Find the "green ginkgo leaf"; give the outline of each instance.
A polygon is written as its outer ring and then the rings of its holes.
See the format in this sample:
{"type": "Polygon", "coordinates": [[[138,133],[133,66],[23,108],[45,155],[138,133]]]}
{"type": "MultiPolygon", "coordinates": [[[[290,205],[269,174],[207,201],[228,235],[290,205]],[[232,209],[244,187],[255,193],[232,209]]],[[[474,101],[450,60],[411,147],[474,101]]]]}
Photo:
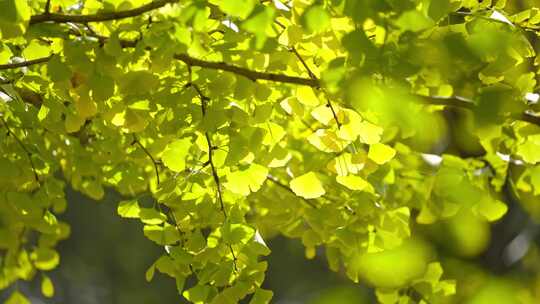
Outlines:
{"type": "Polygon", "coordinates": [[[273,292],[269,290],[265,290],[260,288],[255,291],[255,293],[249,303],[250,304],[269,304],[273,296],[273,292]]]}
{"type": "Polygon", "coordinates": [[[259,190],[266,179],[268,172],[268,168],[257,164],[252,164],[248,169],[244,170],[239,170],[231,173],[227,175],[227,182],[223,185],[233,192],[239,194],[247,196],[252,192],[256,192],[259,190]]]}
{"type": "Polygon", "coordinates": [[[16,289],[4,303],[5,304],[31,304],[31,303],[26,296],[25,296],[17,290],[16,289]]]}
{"type": "Polygon", "coordinates": [[[38,40],[34,40],[23,50],[22,54],[27,60],[31,60],[39,58],[47,57],[50,53],[50,48],[43,43],[36,41],[38,40]]]}
{"type": "Polygon", "coordinates": [[[182,172],[185,168],[185,159],[191,146],[191,140],[188,138],[184,138],[182,139],[176,140],[168,144],[165,149],[162,155],[162,159],[165,165],[171,170],[175,172],[182,172]]]}
{"type": "Polygon", "coordinates": [[[118,205],[117,212],[121,217],[128,218],[139,218],[140,212],[140,208],[137,200],[133,199],[134,200],[129,200],[121,201],[118,205]]]}
{"type": "Polygon", "coordinates": [[[178,231],[174,226],[167,224],[163,226],[153,225],[144,225],[144,235],[149,239],[160,245],[168,245],[173,244],[180,239],[180,235],[178,231]]]}
{"type": "Polygon", "coordinates": [[[314,32],[319,32],[327,29],[330,24],[330,17],[328,13],[322,5],[313,5],[306,9],[306,10],[302,16],[302,23],[309,31],[314,32]]]}
{"type": "Polygon", "coordinates": [[[501,218],[506,213],[508,209],[507,205],[502,202],[498,200],[492,199],[489,195],[485,195],[480,201],[476,207],[476,211],[483,216],[489,221],[495,221],[501,218]]]}
{"type": "Polygon", "coordinates": [[[255,9],[250,18],[242,23],[242,27],[247,31],[256,34],[260,35],[264,35],[268,30],[271,30],[272,23],[274,19],[275,11],[272,7],[268,6],[260,6],[255,9]]]}
{"type": "Polygon", "coordinates": [[[247,18],[257,3],[257,1],[253,0],[245,0],[241,1],[233,0],[219,0],[218,5],[223,12],[229,15],[243,19],[247,18]]]}
{"type": "Polygon", "coordinates": [[[153,225],[158,225],[166,221],[167,218],[166,215],[153,208],[140,208],[140,212],[139,215],[141,220],[144,224],[153,225]]]}

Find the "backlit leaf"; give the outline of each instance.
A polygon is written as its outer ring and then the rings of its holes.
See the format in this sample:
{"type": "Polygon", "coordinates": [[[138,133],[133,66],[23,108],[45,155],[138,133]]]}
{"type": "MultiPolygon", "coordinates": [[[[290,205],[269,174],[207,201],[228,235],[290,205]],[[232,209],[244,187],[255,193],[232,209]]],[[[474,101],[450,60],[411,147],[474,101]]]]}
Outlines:
{"type": "Polygon", "coordinates": [[[120,202],[117,209],[117,213],[122,217],[127,218],[138,218],[140,214],[140,208],[137,200],[126,200],[120,202]]]}
{"type": "Polygon", "coordinates": [[[396,152],[393,148],[387,145],[379,143],[377,143],[370,145],[370,146],[368,154],[368,158],[372,160],[376,163],[380,165],[381,165],[389,161],[395,156],[396,152]]]}
{"type": "Polygon", "coordinates": [[[305,174],[295,178],[290,181],[290,186],[296,195],[303,197],[308,199],[317,198],[325,194],[325,190],[321,182],[318,178],[315,173],[309,172],[305,174]]]}
{"type": "Polygon", "coordinates": [[[163,152],[162,159],[164,163],[167,167],[173,171],[178,172],[182,172],[185,168],[185,159],[191,146],[191,140],[188,138],[184,138],[182,139],[176,140],[168,144],[163,152]]]}

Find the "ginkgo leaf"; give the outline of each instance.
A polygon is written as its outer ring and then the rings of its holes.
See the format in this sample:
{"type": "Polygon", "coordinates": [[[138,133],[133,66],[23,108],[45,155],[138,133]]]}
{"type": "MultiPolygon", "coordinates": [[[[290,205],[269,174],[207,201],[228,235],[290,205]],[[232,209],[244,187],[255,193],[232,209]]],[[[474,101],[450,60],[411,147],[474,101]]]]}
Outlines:
{"type": "Polygon", "coordinates": [[[295,178],[290,181],[290,186],[294,193],[299,196],[303,197],[307,199],[311,199],[320,197],[326,193],[321,182],[318,178],[314,172],[309,172],[305,174],[295,178]]]}
{"type": "Polygon", "coordinates": [[[31,304],[31,303],[26,296],[25,296],[17,290],[15,290],[4,303],[5,304],[31,304]]]}
{"type": "Polygon", "coordinates": [[[32,40],[32,41],[23,51],[22,55],[28,60],[29,60],[46,57],[50,54],[50,48],[43,43],[40,42],[36,40],[32,40]]]}
{"type": "MultiPolygon", "coordinates": [[[[242,27],[249,32],[260,35],[264,35],[267,31],[271,29],[271,25],[274,19],[275,9],[271,7],[267,6],[257,6],[249,18],[242,23],[242,27]]],[[[226,1],[232,1],[228,0],[226,1]]]]}
{"type": "Polygon", "coordinates": [[[180,235],[174,226],[168,224],[163,225],[165,226],[151,225],[144,225],[144,235],[149,239],[160,245],[168,245],[173,244],[180,239],[180,235]]]}
{"type": "Polygon", "coordinates": [[[433,21],[422,13],[416,10],[410,10],[405,12],[400,16],[396,22],[396,24],[404,30],[409,30],[414,32],[421,31],[434,25],[433,21]]]}
{"type": "Polygon", "coordinates": [[[333,114],[331,109],[325,105],[322,105],[317,107],[311,111],[311,115],[318,121],[325,125],[329,125],[330,123],[334,118],[333,114]]]}
{"type": "Polygon", "coordinates": [[[330,23],[330,17],[328,13],[322,5],[314,5],[307,8],[302,17],[303,24],[308,30],[314,32],[318,32],[327,29],[330,23]]]}
{"type": "Polygon", "coordinates": [[[277,144],[282,140],[285,135],[286,137],[286,132],[282,127],[275,123],[269,122],[260,125],[261,129],[268,131],[266,132],[262,143],[265,145],[273,146],[277,144]]]}
{"type": "Polygon", "coordinates": [[[245,224],[236,224],[226,223],[221,229],[224,241],[229,244],[247,243],[251,239],[252,239],[256,231],[251,227],[245,224]]]}
{"type": "Polygon", "coordinates": [[[296,90],[296,97],[300,103],[301,103],[308,106],[318,106],[320,103],[320,101],[312,87],[304,86],[298,86],[296,90]]]}
{"type": "Polygon", "coordinates": [[[60,259],[59,254],[54,250],[50,248],[40,247],[31,253],[31,257],[37,269],[44,270],[51,270],[55,268],[58,264],[60,259]]]}
{"type": "Polygon", "coordinates": [[[273,292],[269,290],[260,289],[260,288],[255,291],[255,293],[249,303],[250,304],[269,304],[273,296],[273,292]]]}
{"type": "Polygon", "coordinates": [[[381,137],[383,133],[383,129],[367,121],[362,121],[359,125],[359,131],[358,131],[361,143],[362,142],[370,145],[372,144],[379,143],[381,139],[381,137]]]}
{"type": "Polygon", "coordinates": [[[155,263],[149,267],[145,273],[145,278],[147,282],[153,281],[151,280],[153,279],[155,272],[155,263]]]}
{"type": "Polygon", "coordinates": [[[307,137],[308,142],[310,143],[318,149],[324,152],[339,152],[346,148],[346,142],[338,137],[335,132],[324,129],[319,129],[307,137]]]}
{"type": "Polygon", "coordinates": [[[265,167],[257,164],[251,164],[249,168],[245,170],[239,170],[231,173],[227,175],[227,182],[223,185],[233,192],[238,194],[247,196],[252,192],[257,192],[260,188],[266,179],[269,170],[265,167]]]}
{"type": "Polygon", "coordinates": [[[476,212],[477,212],[483,216],[489,221],[495,221],[501,218],[506,213],[508,209],[507,205],[498,200],[494,200],[487,195],[485,195],[475,207],[476,212]]]}
{"type": "Polygon", "coordinates": [[[41,291],[44,296],[48,298],[50,298],[54,296],[54,292],[55,292],[53,283],[49,277],[45,275],[42,276],[41,287],[41,291]]]}
{"type": "Polygon", "coordinates": [[[207,299],[211,291],[211,287],[210,286],[202,285],[197,285],[185,291],[184,291],[182,295],[187,299],[193,303],[208,303],[207,299]]]}
{"type": "Polygon", "coordinates": [[[337,182],[346,187],[352,190],[362,191],[373,192],[373,187],[367,181],[362,178],[358,176],[352,175],[348,175],[346,176],[337,176],[336,178],[337,182]]]}
{"type": "Polygon", "coordinates": [[[167,219],[166,215],[153,208],[140,208],[139,216],[141,220],[144,224],[153,225],[157,225],[161,224],[167,220],[167,219]]]}
{"type": "Polygon", "coordinates": [[[359,135],[361,135],[362,129],[362,119],[359,114],[355,111],[347,109],[343,109],[343,111],[346,115],[346,123],[342,124],[338,131],[336,133],[338,137],[345,140],[352,141],[356,140],[359,135]]]}
{"type": "Polygon", "coordinates": [[[188,138],[184,138],[182,139],[176,140],[168,144],[165,149],[162,155],[162,159],[165,165],[171,170],[177,172],[182,172],[185,168],[185,159],[191,146],[191,140],[188,138]]]}
{"type": "Polygon", "coordinates": [[[121,201],[118,205],[117,212],[121,217],[128,218],[139,218],[140,212],[140,208],[137,200],[124,200],[126,201],[121,201]]]}
{"type": "Polygon", "coordinates": [[[517,147],[517,155],[521,156],[527,163],[535,164],[540,162],[540,156],[537,152],[540,148],[540,135],[534,135],[528,137],[526,141],[517,147]]]}
{"type": "Polygon", "coordinates": [[[368,158],[372,160],[376,163],[380,165],[381,165],[389,161],[395,156],[396,152],[393,148],[387,145],[379,143],[374,143],[376,144],[370,145],[370,146],[368,154],[368,158]]]}
{"type": "Polygon", "coordinates": [[[218,5],[222,11],[229,15],[243,19],[247,18],[255,6],[257,2],[254,0],[237,1],[233,0],[219,0],[218,5]]]}
{"type": "Polygon", "coordinates": [[[81,116],[70,113],[66,114],[66,118],[64,123],[66,132],[69,133],[73,133],[79,131],[83,125],[85,121],[85,119],[81,116]]]}

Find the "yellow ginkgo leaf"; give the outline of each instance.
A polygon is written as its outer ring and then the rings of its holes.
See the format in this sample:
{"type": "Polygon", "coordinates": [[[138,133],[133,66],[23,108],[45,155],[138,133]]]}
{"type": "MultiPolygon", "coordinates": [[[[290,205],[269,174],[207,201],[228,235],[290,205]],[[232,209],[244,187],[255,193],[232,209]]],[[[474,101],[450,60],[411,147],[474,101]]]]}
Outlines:
{"type": "Polygon", "coordinates": [[[337,176],[336,179],[338,183],[352,190],[362,191],[373,192],[373,187],[366,180],[361,177],[353,175],[348,175],[346,176],[337,176]]]}
{"type": "Polygon", "coordinates": [[[290,181],[290,186],[294,193],[299,196],[309,199],[316,198],[320,197],[326,193],[323,187],[321,182],[313,172],[309,172],[290,181]]]}
{"type": "Polygon", "coordinates": [[[389,161],[395,156],[396,152],[393,148],[387,145],[379,143],[375,143],[370,146],[368,154],[368,158],[372,160],[376,163],[380,165],[381,165],[389,161]]]}
{"type": "Polygon", "coordinates": [[[321,103],[317,96],[315,92],[311,87],[305,86],[299,86],[296,90],[296,96],[299,102],[305,105],[310,106],[317,106],[321,103]]]}

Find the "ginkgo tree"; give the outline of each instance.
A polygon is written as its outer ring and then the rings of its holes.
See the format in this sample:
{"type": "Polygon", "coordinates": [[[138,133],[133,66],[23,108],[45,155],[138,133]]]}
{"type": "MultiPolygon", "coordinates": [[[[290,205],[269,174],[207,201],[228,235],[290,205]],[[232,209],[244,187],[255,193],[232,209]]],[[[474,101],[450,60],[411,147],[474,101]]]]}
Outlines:
{"type": "MultiPolygon", "coordinates": [[[[43,296],[54,296],[54,283],[46,273],[62,263],[54,245],[69,236],[69,225],[58,218],[68,206],[64,193],[65,184],[98,201],[109,187],[126,197],[118,203],[118,216],[144,223],[143,235],[163,247],[163,252],[148,269],[145,277],[150,282],[157,271],[175,279],[179,295],[194,303],[270,303],[273,292],[262,287],[270,251],[264,240],[276,234],[302,240],[307,258],[324,255],[330,269],[344,273],[352,281],[372,285],[380,303],[460,303],[460,278],[449,275],[422,231],[427,226],[455,225],[455,233],[468,234],[466,222],[485,227],[506,215],[509,191],[524,202],[522,206],[537,218],[540,189],[540,120],[537,91],[538,59],[535,49],[540,31],[540,10],[527,1],[482,0],[152,0],[1,0],[0,9],[0,289],[8,288],[20,280],[41,280],[43,296]],[[153,205],[139,198],[151,194],[153,205]]],[[[534,303],[539,289],[523,283],[521,303],[534,303]]],[[[15,289],[6,303],[30,303],[24,294],[15,289]]],[[[474,256],[474,245],[463,250],[474,256]]]]}

